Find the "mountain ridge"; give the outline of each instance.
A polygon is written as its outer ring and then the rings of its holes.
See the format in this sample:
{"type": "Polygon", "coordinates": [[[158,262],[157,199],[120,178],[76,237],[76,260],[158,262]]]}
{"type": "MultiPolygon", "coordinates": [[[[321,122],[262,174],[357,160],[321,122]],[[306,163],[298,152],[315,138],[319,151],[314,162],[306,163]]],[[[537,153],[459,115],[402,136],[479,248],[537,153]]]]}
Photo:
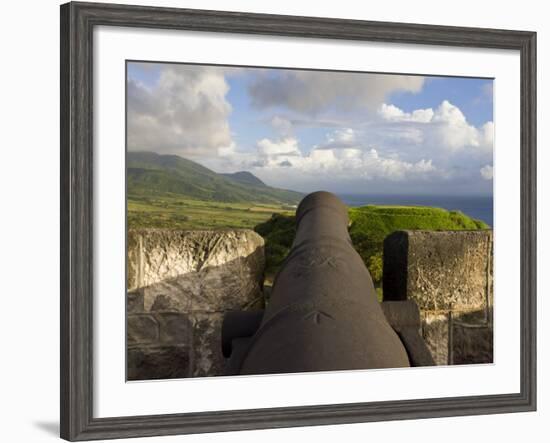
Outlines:
{"type": "Polygon", "coordinates": [[[217,173],[191,160],[175,155],[164,155],[147,151],[127,152],[127,189],[128,195],[133,197],[146,196],[160,196],[164,194],[176,194],[186,198],[209,201],[232,202],[247,202],[290,205],[297,204],[304,195],[299,192],[271,187],[267,185],[249,171],[240,171],[233,173],[217,173]]]}
{"type": "Polygon", "coordinates": [[[240,183],[253,185],[258,186],[266,187],[267,185],[257,177],[253,174],[248,171],[239,171],[232,173],[219,173],[219,175],[223,176],[240,183]]]}

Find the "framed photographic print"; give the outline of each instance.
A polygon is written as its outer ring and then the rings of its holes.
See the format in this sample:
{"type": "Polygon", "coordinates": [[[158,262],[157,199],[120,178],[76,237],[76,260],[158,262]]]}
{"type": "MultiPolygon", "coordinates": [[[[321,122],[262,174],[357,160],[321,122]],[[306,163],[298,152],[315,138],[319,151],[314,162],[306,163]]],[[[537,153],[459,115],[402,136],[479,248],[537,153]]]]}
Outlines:
{"type": "Polygon", "coordinates": [[[531,32],[103,4],[69,3],[61,6],[61,436],[69,441],[527,411],[536,409],[536,239],[536,34],[531,32]]]}

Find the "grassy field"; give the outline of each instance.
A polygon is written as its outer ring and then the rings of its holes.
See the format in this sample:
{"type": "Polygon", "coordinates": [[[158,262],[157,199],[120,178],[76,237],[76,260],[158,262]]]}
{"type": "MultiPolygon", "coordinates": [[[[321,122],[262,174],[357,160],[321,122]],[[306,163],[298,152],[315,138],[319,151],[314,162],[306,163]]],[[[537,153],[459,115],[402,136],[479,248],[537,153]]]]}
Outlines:
{"type": "Polygon", "coordinates": [[[289,206],[247,203],[230,203],[210,201],[202,201],[183,198],[179,195],[171,195],[165,194],[159,197],[128,195],[128,228],[158,228],[181,229],[210,229],[233,228],[247,228],[252,229],[257,225],[266,221],[274,214],[293,215],[294,211],[289,206]]]}

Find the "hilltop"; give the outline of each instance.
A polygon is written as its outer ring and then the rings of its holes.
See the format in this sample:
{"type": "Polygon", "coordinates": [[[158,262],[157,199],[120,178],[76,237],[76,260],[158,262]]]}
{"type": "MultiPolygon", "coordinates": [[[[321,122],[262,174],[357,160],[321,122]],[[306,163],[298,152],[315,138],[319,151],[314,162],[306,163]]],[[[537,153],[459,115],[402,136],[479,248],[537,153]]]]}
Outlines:
{"type": "Polygon", "coordinates": [[[219,174],[193,161],[174,155],[162,155],[151,152],[127,152],[127,191],[129,199],[141,200],[145,197],[180,197],[193,200],[235,203],[241,202],[285,205],[294,205],[304,196],[300,193],[268,186],[250,172],[242,171],[230,174],[219,174]]]}

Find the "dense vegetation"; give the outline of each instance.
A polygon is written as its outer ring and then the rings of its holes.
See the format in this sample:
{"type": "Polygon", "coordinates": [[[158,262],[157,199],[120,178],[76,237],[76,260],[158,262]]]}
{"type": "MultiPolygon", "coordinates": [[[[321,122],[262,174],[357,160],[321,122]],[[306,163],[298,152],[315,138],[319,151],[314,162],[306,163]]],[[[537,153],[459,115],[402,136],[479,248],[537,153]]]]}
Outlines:
{"type": "MultiPolygon", "coordinates": [[[[465,230],[488,229],[485,223],[471,218],[458,211],[449,211],[439,208],[425,207],[381,206],[368,205],[349,209],[350,223],[349,231],[354,246],[365,262],[376,284],[380,284],[382,276],[382,263],[383,241],[386,236],[397,230],[413,229],[446,230],[465,230]]],[[[294,217],[282,214],[274,214],[269,220],[256,226],[255,230],[266,239],[266,253],[268,274],[274,274],[289,251],[295,234],[294,217]]]]}

